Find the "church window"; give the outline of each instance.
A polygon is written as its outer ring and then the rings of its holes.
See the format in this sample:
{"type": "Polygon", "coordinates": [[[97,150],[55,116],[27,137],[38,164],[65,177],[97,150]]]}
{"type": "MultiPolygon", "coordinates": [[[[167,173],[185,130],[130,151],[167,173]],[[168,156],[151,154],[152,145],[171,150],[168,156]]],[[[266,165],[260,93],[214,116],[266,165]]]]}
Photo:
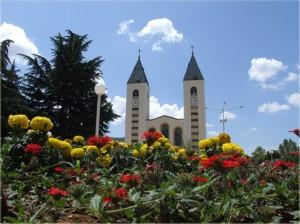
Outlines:
{"type": "Polygon", "coordinates": [[[169,138],[169,125],[167,124],[162,124],[161,129],[162,134],[167,138],[169,138]]]}
{"type": "Polygon", "coordinates": [[[133,107],[138,107],[138,102],[139,104],[138,100],[139,96],[139,92],[136,88],[133,92],[133,102],[132,100],[133,104],[133,107]]]}
{"type": "Polygon", "coordinates": [[[174,138],[175,142],[174,140],[176,146],[182,146],[182,129],[180,127],[176,127],[178,128],[175,128],[174,133],[174,138]]]}
{"type": "Polygon", "coordinates": [[[196,87],[192,87],[191,90],[191,104],[192,108],[197,108],[198,106],[198,100],[197,93],[197,89],[196,87]]]}

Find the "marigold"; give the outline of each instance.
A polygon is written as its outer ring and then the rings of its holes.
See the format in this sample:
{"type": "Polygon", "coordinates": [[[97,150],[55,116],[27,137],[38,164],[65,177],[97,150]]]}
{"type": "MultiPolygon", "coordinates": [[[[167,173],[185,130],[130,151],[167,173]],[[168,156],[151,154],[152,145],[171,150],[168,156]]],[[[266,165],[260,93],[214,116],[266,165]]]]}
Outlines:
{"type": "Polygon", "coordinates": [[[211,139],[202,139],[204,140],[200,140],[199,143],[199,148],[201,149],[205,149],[209,148],[213,146],[213,141],[212,143],[211,139]]]}
{"type": "Polygon", "coordinates": [[[108,154],[104,155],[106,156],[99,156],[97,159],[97,160],[100,164],[101,165],[104,167],[107,167],[105,168],[109,167],[112,161],[112,159],[110,155],[108,154]]]}
{"type": "Polygon", "coordinates": [[[90,146],[84,146],[83,149],[90,153],[93,152],[97,152],[98,154],[99,150],[98,147],[93,145],[88,145],[90,146]]]}
{"type": "Polygon", "coordinates": [[[135,149],[132,151],[132,156],[137,157],[139,157],[139,151],[135,149]]]}
{"type": "Polygon", "coordinates": [[[29,122],[30,122],[27,116],[22,114],[17,114],[19,115],[10,115],[8,119],[8,125],[12,128],[16,128],[27,129],[29,126],[29,122]]]}
{"type": "Polygon", "coordinates": [[[230,135],[229,135],[226,133],[222,133],[218,135],[218,140],[220,145],[221,143],[221,145],[226,143],[230,143],[231,141],[230,135]]]}
{"type": "Polygon", "coordinates": [[[76,143],[80,143],[80,144],[84,142],[84,140],[85,140],[83,136],[76,135],[78,136],[74,136],[73,141],[76,143]]]}
{"type": "Polygon", "coordinates": [[[181,156],[186,156],[186,150],[183,148],[182,148],[178,150],[178,155],[181,156]]]}
{"type": "Polygon", "coordinates": [[[242,148],[238,145],[233,143],[226,143],[222,145],[222,148],[223,152],[228,153],[238,153],[243,154],[244,152],[242,148]]]}
{"type": "Polygon", "coordinates": [[[49,118],[40,116],[37,116],[33,118],[30,123],[30,126],[33,130],[38,131],[47,131],[47,132],[53,128],[53,124],[49,118]]]}
{"type": "Polygon", "coordinates": [[[73,148],[71,151],[71,157],[75,159],[79,159],[83,157],[84,155],[84,149],[82,148],[73,148]]]}

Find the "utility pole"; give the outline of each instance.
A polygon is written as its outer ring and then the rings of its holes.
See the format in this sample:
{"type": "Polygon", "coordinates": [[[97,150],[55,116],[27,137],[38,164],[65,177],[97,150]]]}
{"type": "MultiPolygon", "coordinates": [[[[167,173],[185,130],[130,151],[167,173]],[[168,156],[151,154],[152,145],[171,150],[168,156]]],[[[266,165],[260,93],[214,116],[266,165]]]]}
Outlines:
{"type": "Polygon", "coordinates": [[[230,110],[241,109],[244,107],[242,106],[235,107],[229,108],[225,108],[226,106],[226,101],[224,101],[222,108],[215,108],[205,107],[205,109],[214,110],[216,110],[220,112],[221,115],[222,113],[222,119],[221,117],[220,121],[222,124],[222,128],[224,134],[225,132],[225,123],[227,122],[227,118],[225,118],[225,112],[229,111],[230,110]]]}

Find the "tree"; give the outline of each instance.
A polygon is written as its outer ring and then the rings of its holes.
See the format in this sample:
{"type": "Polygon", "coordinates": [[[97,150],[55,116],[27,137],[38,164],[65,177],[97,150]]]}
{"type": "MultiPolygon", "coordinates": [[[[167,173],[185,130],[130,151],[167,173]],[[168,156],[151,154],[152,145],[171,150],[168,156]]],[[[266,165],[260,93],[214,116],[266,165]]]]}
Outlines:
{"type": "Polygon", "coordinates": [[[11,40],[5,40],[1,42],[1,138],[7,136],[9,129],[7,122],[8,117],[10,114],[25,113],[28,111],[25,105],[24,98],[21,94],[19,88],[19,78],[17,74],[18,70],[16,67],[15,62],[10,60],[8,54],[10,44],[14,42],[11,40]]]}
{"type": "Polygon", "coordinates": [[[252,158],[255,162],[259,163],[263,162],[266,158],[266,150],[260,146],[258,146],[252,154],[252,158]]]}
{"type": "Polygon", "coordinates": [[[22,93],[23,93],[26,99],[26,105],[28,105],[30,115],[33,116],[41,115],[46,116],[50,116],[53,106],[50,97],[50,91],[51,81],[50,77],[51,71],[51,64],[43,57],[35,54],[31,57],[23,54],[19,54],[27,61],[29,67],[28,72],[24,74],[22,89],[22,93]]]}
{"type": "MultiPolygon", "coordinates": [[[[100,56],[87,61],[83,54],[86,51],[92,42],[87,40],[87,35],[80,36],[67,29],[67,35],[63,36],[59,34],[51,38],[54,47],[52,50],[53,59],[49,62],[41,56],[35,55],[33,57],[22,55],[27,61],[30,68],[25,78],[26,82],[24,88],[27,98],[37,110],[43,114],[44,109],[54,123],[54,134],[64,138],[80,134],[86,136],[93,135],[94,131],[96,116],[96,108],[97,96],[94,91],[94,87],[98,78],[102,77],[100,66],[103,61],[100,56]],[[40,88],[31,88],[34,86],[40,88]]],[[[101,102],[101,109],[100,132],[102,135],[108,131],[109,122],[119,117],[112,110],[112,104],[107,101],[107,96],[103,94],[101,102]]]]}

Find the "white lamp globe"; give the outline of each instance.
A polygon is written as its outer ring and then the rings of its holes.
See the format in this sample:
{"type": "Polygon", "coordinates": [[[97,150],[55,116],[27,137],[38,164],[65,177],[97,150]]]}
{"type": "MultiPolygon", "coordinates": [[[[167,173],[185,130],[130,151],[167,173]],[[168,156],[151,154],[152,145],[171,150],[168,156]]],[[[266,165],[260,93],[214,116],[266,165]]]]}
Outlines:
{"type": "Polygon", "coordinates": [[[104,94],[106,90],[106,86],[105,86],[104,82],[100,82],[96,84],[95,87],[95,91],[97,95],[103,95],[104,94]]]}

